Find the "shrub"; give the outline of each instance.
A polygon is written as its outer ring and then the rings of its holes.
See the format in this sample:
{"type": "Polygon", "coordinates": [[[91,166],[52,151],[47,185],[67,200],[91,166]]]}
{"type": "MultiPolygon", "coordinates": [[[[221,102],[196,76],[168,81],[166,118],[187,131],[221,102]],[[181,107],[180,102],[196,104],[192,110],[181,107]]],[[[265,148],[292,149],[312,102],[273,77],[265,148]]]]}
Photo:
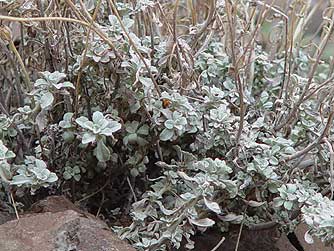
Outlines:
{"type": "Polygon", "coordinates": [[[14,1],[2,1],[2,8],[8,15],[0,18],[10,23],[0,29],[2,57],[0,107],[2,114],[0,118],[0,173],[4,187],[17,186],[22,190],[29,189],[35,194],[40,187],[53,187],[53,191],[60,191],[70,187],[71,195],[84,200],[104,190],[108,190],[116,204],[109,204],[104,213],[109,218],[132,205],[130,225],[116,228],[120,236],[127,239],[139,250],[165,250],[183,245],[190,250],[195,245],[190,236],[213,226],[225,233],[232,224],[241,224],[252,229],[257,229],[269,222],[285,231],[292,231],[299,222],[304,221],[310,227],[304,238],[311,243],[314,235],[329,243],[334,240],[333,203],[334,152],[332,144],[333,120],[333,69],[331,58],[325,57],[334,26],[332,5],[323,12],[323,25],[313,39],[305,31],[313,13],[310,1],[293,1],[286,14],[274,6],[257,1],[162,1],[92,1],[73,2],[68,0],[45,5],[45,1],[26,1],[17,7],[14,1]],[[15,23],[21,23],[21,39],[14,41],[15,23]],[[271,32],[265,31],[270,23],[271,32]]]}

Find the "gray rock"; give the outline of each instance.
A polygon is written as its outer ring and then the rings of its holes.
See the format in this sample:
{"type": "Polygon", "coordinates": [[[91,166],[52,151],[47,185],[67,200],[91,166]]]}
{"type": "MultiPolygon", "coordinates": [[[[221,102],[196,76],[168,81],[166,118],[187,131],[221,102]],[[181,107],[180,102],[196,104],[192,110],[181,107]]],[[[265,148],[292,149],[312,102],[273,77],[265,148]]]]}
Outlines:
{"type": "Polygon", "coordinates": [[[112,233],[106,224],[100,220],[89,214],[71,210],[56,212],[46,212],[34,214],[28,214],[23,216],[18,220],[12,220],[0,225],[0,250],[3,251],[134,251],[136,250],[112,233]]]}

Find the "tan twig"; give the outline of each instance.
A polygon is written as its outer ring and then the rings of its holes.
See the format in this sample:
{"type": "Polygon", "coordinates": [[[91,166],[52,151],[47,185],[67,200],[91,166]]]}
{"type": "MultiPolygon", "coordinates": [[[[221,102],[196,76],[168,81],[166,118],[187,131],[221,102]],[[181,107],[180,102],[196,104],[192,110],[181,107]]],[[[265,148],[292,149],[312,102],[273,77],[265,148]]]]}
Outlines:
{"type": "Polygon", "coordinates": [[[16,205],[12,192],[10,192],[10,196],[11,200],[15,213],[17,220],[19,220],[20,219],[16,205]]]}
{"type": "Polygon", "coordinates": [[[330,183],[331,191],[331,195],[330,199],[332,200],[333,199],[334,191],[334,152],[332,144],[328,141],[327,137],[324,137],[323,141],[325,142],[329,149],[330,153],[330,183]]]}
{"type": "Polygon", "coordinates": [[[298,100],[293,107],[286,119],[280,124],[275,127],[276,132],[277,131],[281,129],[292,121],[298,112],[298,110],[300,106],[303,102],[306,95],[309,90],[311,84],[312,84],[314,76],[318,67],[321,57],[328,43],[334,28],[334,20],[331,20],[327,33],[324,38],[321,42],[319,48],[321,48],[317,52],[316,59],[312,66],[311,70],[308,77],[308,80],[298,100]]]}
{"type": "Polygon", "coordinates": [[[214,248],[209,251],[216,251],[222,244],[225,240],[225,237],[222,237],[221,239],[214,248]]]}
{"type": "Polygon", "coordinates": [[[97,16],[98,11],[102,2],[101,0],[98,0],[97,4],[94,11],[93,15],[90,21],[90,25],[88,29],[87,36],[86,34],[85,46],[80,64],[79,70],[77,78],[75,87],[76,87],[75,106],[75,117],[77,114],[78,110],[78,106],[80,91],[80,82],[84,65],[86,61],[86,57],[89,46],[89,39],[92,29],[94,23],[97,16]]]}
{"type": "Polygon", "coordinates": [[[129,34],[123,22],[115,5],[112,0],[108,0],[109,3],[111,8],[115,15],[122,29],[130,44],[139,58],[143,63],[150,77],[159,96],[161,96],[161,92],[157,82],[156,82],[155,78],[152,73],[152,72],[145,59],[141,54],[139,51],[139,50],[129,34]]]}
{"type": "Polygon", "coordinates": [[[334,115],[334,110],[332,106],[331,110],[330,114],[329,114],[327,123],[322,132],[316,140],[311,143],[306,147],[304,149],[297,152],[291,155],[284,158],[285,161],[290,161],[294,159],[298,158],[306,154],[311,150],[321,143],[325,137],[328,137],[329,131],[333,123],[334,115]]]}
{"type": "MultiPolygon", "coordinates": [[[[61,17],[37,17],[25,18],[15,17],[0,15],[0,20],[12,22],[19,22],[23,23],[30,22],[34,22],[55,21],[59,21],[72,23],[76,23],[88,28],[92,25],[89,25],[91,24],[84,21],[71,18],[61,17]]],[[[96,25],[91,26],[91,30],[97,34],[102,40],[108,44],[110,48],[114,51],[115,55],[120,58],[121,57],[119,53],[117,51],[114,45],[112,40],[106,36],[104,32],[99,29],[96,25]]]]}

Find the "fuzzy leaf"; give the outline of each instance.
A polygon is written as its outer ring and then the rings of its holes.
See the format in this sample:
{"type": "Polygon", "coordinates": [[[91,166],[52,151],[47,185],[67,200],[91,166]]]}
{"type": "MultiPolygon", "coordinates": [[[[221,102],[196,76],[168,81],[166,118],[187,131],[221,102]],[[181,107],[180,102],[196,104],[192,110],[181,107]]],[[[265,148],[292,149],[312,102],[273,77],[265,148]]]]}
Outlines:
{"type": "Polygon", "coordinates": [[[204,198],[204,202],[207,207],[212,211],[218,214],[222,213],[221,212],[221,210],[218,204],[219,203],[217,203],[213,201],[208,200],[205,196],[204,198]]]}
{"type": "Polygon", "coordinates": [[[83,134],[82,140],[82,144],[87,144],[95,141],[96,140],[96,136],[93,134],[89,132],[87,132],[83,134]]]}
{"type": "Polygon", "coordinates": [[[208,218],[198,219],[193,219],[189,218],[189,222],[197,226],[202,227],[210,227],[214,225],[215,223],[215,221],[208,218]]]}
{"type": "Polygon", "coordinates": [[[97,159],[101,162],[105,162],[109,160],[110,160],[110,155],[111,157],[110,151],[106,145],[104,144],[103,140],[99,140],[97,144],[96,151],[96,155],[97,159]]]}
{"type": "Polygon", "coordinates": [[[51,106],[54,100],[54,97],[52,93],[50,92],[44,92],[41,97],[40,100],[40,104],[42,109],[43,109],[47,108],[51,106]]]}
{"type": "Polygon", "coordinates": [[[171,138],[175,135],[174,134],[173,130],[170,130],[166,128],[160,133],[160,140],[165,141],[169,141],[167,140],[173,139],[171,138]]]}

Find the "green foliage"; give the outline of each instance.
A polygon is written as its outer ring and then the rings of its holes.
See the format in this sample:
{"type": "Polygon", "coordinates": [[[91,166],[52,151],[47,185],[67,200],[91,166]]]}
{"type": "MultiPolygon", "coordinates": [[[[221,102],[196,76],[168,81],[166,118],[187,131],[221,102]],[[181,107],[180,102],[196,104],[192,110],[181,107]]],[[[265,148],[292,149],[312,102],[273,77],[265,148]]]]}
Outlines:
{"type": "Polygon", "coordinates": [[[69,95],[69,93],[65,91],[61,92],[60,91],[61,89],[66,88],[70,88],[75,89],[74,85],[71,83],[67,81],[63,82],[62,81],[66,76],[66,74],[58,72],[58,71],[52,73],[45,71],[47,72],[43,72],[40,74],[44,77],[36,80],[34,85],[35,87],[34,95],[37,102],[40,103],[42,109],[45,109],[50,108],[54,101],[54,94],[60,93],[62,94],[69,95]]]}
{"type": "MultiPolygon", "coordinates": [[[[326,14],[316,50],[304,46],[304,33],[310,1],[295,1],[289,8],[289,20],[276,8],[264,8],[259,1],[147,1],[101,1],[86,1],[68,6],[68,1],[47,5],[44,16],[57,18],[66,10],[66,17],[76,19],[36,22],[27,19],[22,25],[22,38],[19,50],[23,64],[13,48],[1,54],[1,73],[0,118],[0,164],[1,188],[7,190],[14,185],[23,197],[28,190],[35,194],[40,187],[52,188],[52,192],[67,191],[76,198],[88,197],[86,206],[102,193],[101,214],[114,220],[125,216],[120,213],[130,211],[131,224],[117,228],[118,234],[129,241],[139,250],[171,250],[184,244],[187,249],[193,249],[192,235],[212,227],[225,233],[232,225],[242,224],[246,227],[255,227],[267,222],[276,221],[282,231],[292,231],[300,221],[305,221],[310,228],[305,237],[310,243],[314,235],[329,243],[334,241],[333,212],[334,206],[326,191],[333,193],[334,167],[333,142],[333,66],[322,55],[333,28],[332,7],[326,14]],[[261,19],[274,16],[273,23],[280,39],[274,42],[260,39],[261,19]]],[[[35,17],[40,6],[34,2],[16,6],[2,0],[2,9],[12,16],[35,17]]]]}
{"type": "Polygon", "coordinates": [[[88,120],[88,118],[82,116],[76,119],[75,121],[78,125],[84,129],[84,133],[82,134],[82,138],[81,140],[84,145],[91,143],[96,143],[97,145],[95,149],[95,155],[99,161],[104,162],[110,160],[111,154],[110,150],[108,148],[105,143],[106,139],[106,136],[113,137],[113,133],[121,129],[121,124],[115,121],[109,119],[100,112],[96,111],[93,115],[92,121],[88,120]]]}
{"type": "Polygon", "coordinates": [[[32,156],[26,156],[24,164],[15,166],[16,172],[17,174],[12,177],[11,185],[15,185],[19,187],[26,186],[30,188],[33,194],[38,188],[42,187],[48,187],[50,183],[57,182],[58,178],[55,173],[51,172],[48,170],[45,162],[32,156]]]}

